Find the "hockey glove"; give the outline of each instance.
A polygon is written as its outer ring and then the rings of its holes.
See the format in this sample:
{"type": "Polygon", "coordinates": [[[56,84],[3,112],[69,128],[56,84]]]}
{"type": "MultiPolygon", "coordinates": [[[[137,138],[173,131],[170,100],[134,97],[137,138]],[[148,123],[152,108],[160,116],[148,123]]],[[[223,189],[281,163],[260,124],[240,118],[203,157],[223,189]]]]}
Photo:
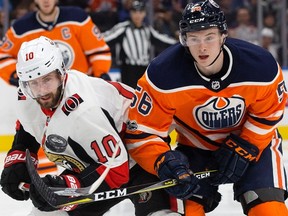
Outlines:
{"type": "MultiPolygon", "coordinates": [[[[27,200],[29,197],[29,192],[25,192],[19,189],[18,187],[21,182],[31,183],[29,182],[31,182],[28,171],[26,167],[25,159],[26,157],[26,153],[22,151],[16,150],[12,150],[12,151],[8,153],[5,159],[4,164],[4,168],[1,175],[1,181],[0,183],[2,187],[3,192],[5,193],[14,199],[19,200],[27,200]]],[[[38,162],[36,154],[31,154],[31,156],[34,162],[35,167],[37,167],[38,162]]]]}
{"type": "Polygon", "coordinates": [[[175,179],[179,182],[176,186],[167,188],[166,191],[170,194],[180,199],[187,199],[194,194],[200,189],[200,186],[198,185],[199,179],[193,175],[192,171],[189,168],[189,163],[187,157],[179,151],[168,151],[160,155],[156,161],[154,165],[156,171],[161,181],[162,180],[171,179],[175,179]]]}
{"type": "Polygon", "coordinates": [[[10,84],[17,87],[19,86],[19,82],[18,84],[19,79],[15,70],[10,76],[9,81],[10,84]]]}
{"type": "Polygon", "coordinates": [[[107,81],[111,81],[111,78],[108,73],[103,73],[100,75],[100,79],[101,78],[107,81]]]}
{"type": "MultiPolygon", "coordinates": [[[[42,179],[47,186],[52,187],[61,187],[76,188],[80,188],[81,186],[80,182],[79,181],[75,176],[71,175],[64,175],[60,176],[52,175],[46,175],[46,176],[42,178],[42,179]]],[[[30,198],[32,201],[33,205],[37,208],[42,211],[53,211],[57,209],[53,207],[47,203],[47,202],[37,190],[33,184],[31,184],[29,190],[30,194],[30,198]]],[[[78,205],[70,205],[72,206],[67,206],[62,208],[61,210],[68,211],[74,210],[77,206],[78,205]]]]}
{"type": "Polygon", "coordinates": [[[256,161],[256,157],[257,157],[259,153],[259,149],[245,140],[238,136],[232,134],[226,138],[220,148],[213,153],[215,159],[218,164],[218,174],[210,180],[213,185],[218,185],[228,183],[236,183],[243,176],[247,169],[250,163],[256,161]]]}

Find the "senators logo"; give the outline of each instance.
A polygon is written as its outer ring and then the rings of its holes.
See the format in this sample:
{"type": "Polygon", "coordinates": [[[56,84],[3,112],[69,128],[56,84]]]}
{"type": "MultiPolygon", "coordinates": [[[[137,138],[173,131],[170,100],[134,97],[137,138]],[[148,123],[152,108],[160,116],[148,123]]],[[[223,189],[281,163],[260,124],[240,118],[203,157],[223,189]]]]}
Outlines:
{"type": "Polygon", "coordinates": [[[25,96],[20,88],[18,88],[18,100],[26,100],[26,96],[25,96]]]}
{"type": "Polygon", "coordinates": [[[197,107],[194,110],[197,121],[200,126],[206,129],[216,130],[218,129],[229,128],[237,126],[241,121],[243,117],[245,110],[245,103],[243,98],[238,96],[234,96],[230,98],[214,97],[206,102],[205,104],[197,107]]]}
{"type": "Polygon", "coordinates": [[[67,116],[73,111],[78,108],[78,107],[83,101],[83,99],[77,94],[72,95],[71,97],[67,98],[63,106],[62,105],[62,110],[67,116]]]}
{"type": "Polygon", "coordinates": [[[53,162],[59,166],[63,167],[68,170],[78,173],[82,172],[85,168],[85,165],[80,161],[79,160],[68,155],[55,153],[50,150],[51,149],[45,148],[47,146],[44,146],[43,151],[44,149],[45,154],[49,160],[53,162]]]}

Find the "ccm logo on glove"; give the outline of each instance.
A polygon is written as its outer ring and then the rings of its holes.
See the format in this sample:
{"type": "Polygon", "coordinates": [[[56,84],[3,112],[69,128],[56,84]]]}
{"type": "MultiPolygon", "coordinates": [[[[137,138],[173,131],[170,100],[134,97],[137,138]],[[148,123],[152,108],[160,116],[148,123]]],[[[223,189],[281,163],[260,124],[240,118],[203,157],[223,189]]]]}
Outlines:
{"type": "Polygon", "coordinates": [[[226,141],[226,145],[230,147],[232,150],[233,148],[235,152],[244,158],[250,161],[250,162],[254,160],[256,160],[255,152],[253,156],[252,154],[248,152],[236,143],[234,142],[230,139],[226,141]]]}

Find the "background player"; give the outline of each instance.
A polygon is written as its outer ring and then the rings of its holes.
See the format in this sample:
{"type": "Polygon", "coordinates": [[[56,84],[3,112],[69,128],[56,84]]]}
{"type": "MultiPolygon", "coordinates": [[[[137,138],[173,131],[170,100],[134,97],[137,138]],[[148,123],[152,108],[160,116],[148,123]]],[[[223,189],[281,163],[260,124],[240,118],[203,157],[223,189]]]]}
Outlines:
{"type": "Polygon", "coordinates": [[[269,52],[255,45],[236,39],[227,38],[227,27],[224,13],[213,0],[206,0],[194,4],[190,3],[184,8],[182,19],[179,24],[181,44],[175,45],[165,51],[152,61],[143,77],[139,80],[136,90],[136,95],[129,112],[129,123],[127,129],[127,146],[132,157],[145,169],[150,172],[158,175],[160,179],[175,178],[179,180],[180,185],[166,190],[170,193],[186,201],[186,215],[201,216],[217,207],[222,196],[218,193],[218,186],[226,183],[234,183],[234,198],[242,204],[244,213],[250,216],[276,215],[287,216],[288,212],[284,202],[287,196],[287,178],[283,164],[282,155],[282,139],[277,130],[277,125],[282,118],[287,97],[287,92],[284,82],[281,68],[269,52]],[[191,170],[195,172],[207,169],[218,169],[217,175],[210,179],[200,181],[191,175],[191,170]],[[176,151],[171,151],[165,140],[169,132],[175,128],[178,133],[176,151]]]}
{"type": "Polygon", "coordinates": [[[18,85],[18,80],[15,69],[16,59],[20,46],[24,42],[42,36],[46,36],[54,40],[60,48],[67,68],[72,68],[96,77],[100,77],[106,79],[110,79],[108,74],[111,64],[111,56],[110,49],[103,39],[99,30],[85,11],[77,7],[70,6],[62,7],[57,6],[59,0],[35,0],[35,3],[38,10],[34,12],[31,12],[17,20],[13,24],[6,33],[3,39],[0,49],[0,77],[12,85],[18,85]]]}
{"type": "MultiPolygon", "coordinates": [[[[18,54],[17,72],[20,84],[17,109],[18,113],[17,131],[11,148],[6,157],[1,178],[2,190],[8,195],[17,200],[26,200],[30,197],[35,207],[42,211],[51,211],[56,210],[45,201],[32,184],[29,192],[24,193],[18,187],[20,182],[31,182],[25,165],[25,149],[29,149],[37,164],[37,152],[41,144],[48,158],[65,169],[59,176],[46,175],[43,179],[47,185],[57,187],[71,187],[76,188],[89,186],[98,179],[104,171],[106,166],[110,164],[111,168],[103,182],[97,190],[102,191],[117,188],[128,182],[129,176],[129,164],[126,150],[121,139],[125,130],[127,118],[127,113],[133,94],[132,88],[120,83],[112,82],[107,82],[102,79],[90,77],[76,70],[66,70],[60,50],[53,41],[45,37],[42,37],[23,43],[18,54]],[[111,159],[115,150],[117,153],[115,159],[111,159]]],[[[137,216],[145,216],[149,214],[156,216],[167,215],[178,216],[178,213],[170,211],[170,198],[164,190],[151,193],[136,195],[131,198],[135,206],[137,216]]],[[[64,209],[71,215],[81,215],[90,216],[101,215],[123,199],[113,199],[80,206],[70,206],[64,209]]],[[[159,180],[156,176],[146,173],[136,164],[131,170],[129,185],[137,185],[152,182],[159,180]]],[[[63,211],[58,211],[59,215],[68,215],[63,211]]],[[[41,215],[41,212],[36,211],[35,215],[41,215]]]]}

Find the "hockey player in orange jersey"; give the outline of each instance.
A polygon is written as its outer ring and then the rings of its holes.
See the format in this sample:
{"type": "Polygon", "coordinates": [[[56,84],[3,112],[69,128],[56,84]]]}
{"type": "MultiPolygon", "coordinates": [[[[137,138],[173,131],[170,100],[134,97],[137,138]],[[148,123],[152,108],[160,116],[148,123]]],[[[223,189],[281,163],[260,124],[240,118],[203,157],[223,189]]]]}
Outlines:
{"type": "Polygon", "coordinates": [[[226,21],[224,13],[213,0],[208,0],[189,4],[185,8],[179,25],[180,31],[180,43],[172,46],[162,53],[151,62],[142,78],[138,82],[134,99],[129,112],[129,124],[127,128],[126,144],[131,155],[144,169],[157,175],[162,180],[172,178],[177,179],[179,184],[175,187],[167,188],[167,192],[184,200],[186,205],[185,214],[191,216],[202,216],[216,208],[221,200],[221,195],[218,191],[218,185],[233,183],[234,199],[240,202],[246,215],[251,216],[287,216],[288,212],[284,202],[287,197],[287,178],[282,157],[282,140],[276,126],[282,119],[287,98],[287,93],[281,68],[269,52],[258,46],[236,39],[228,38],[226,21]],[[211,178],[199,180],[192,173],[216,168],[217,172],[211,178]],[[168,134],[174,129],[178,132],[176,149],[172,150],[167,142],[168,134]]]}
{"type": "Polygon", "coordinates": [[[57,6],[59,0],[35,0],[35,3],[38,9],[36,12],[32,12],[17,20],[13,24],[6,33],[0,47],[0,77],[12,85],[18,85],[18,80],[15,69],[16,59],[18,51],[22,42],[37,38],[41,36],[46,36],[54,40],[60,48],[63,56],[65,65],[69,68],[75,69],[96,77],[100,77],[106,79],[110,79],[108,74],[107,74],[111,66],[111,54],[109,46],[106,43],[101,35],[100,31],[85,11],[76,7],[61,7],[57,6]]]}

